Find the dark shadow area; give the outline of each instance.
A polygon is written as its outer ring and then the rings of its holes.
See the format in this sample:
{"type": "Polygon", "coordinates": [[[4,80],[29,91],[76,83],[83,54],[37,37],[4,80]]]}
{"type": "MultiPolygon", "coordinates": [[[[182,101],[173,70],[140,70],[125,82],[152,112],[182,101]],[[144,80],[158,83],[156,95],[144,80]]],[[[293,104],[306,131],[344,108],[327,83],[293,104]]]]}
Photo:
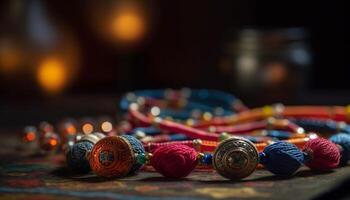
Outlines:
{"type": "Polygon", "coordinates": [[[138,179],[138,181],[147,182],[182,182],[193,181],[187,178],[175,178],[159,177],[148,177],[146,178],[138,179]]]}
{"type": "Polygon", "coordinates": [[[350,177],[347,177],[346,179],[338,184],[337,187],[332,188],[325,192],[319,195],[312,199],[319,200],[323,200],[334,199],[336,200],[341,199],[345,200],[346,199],[350,199],[350,189],[349,191],[350,183],[350,177]]]}

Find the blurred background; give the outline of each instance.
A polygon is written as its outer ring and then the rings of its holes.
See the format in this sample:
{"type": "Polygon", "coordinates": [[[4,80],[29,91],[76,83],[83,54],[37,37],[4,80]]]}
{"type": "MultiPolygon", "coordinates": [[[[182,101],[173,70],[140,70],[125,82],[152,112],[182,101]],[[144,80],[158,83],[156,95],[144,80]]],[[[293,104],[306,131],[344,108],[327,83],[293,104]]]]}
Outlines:
{"type": "Polygon", "coordinates": [[[350,61],[346,55],[349,51],[349,33],[348,19],[350,14],[346,10],[345,1],[320,2],[290,1],[253,1],[249,0],[223,1],[204,0],[198,1],[124,0],[86,1],[2,0],[0,7],[0,127],[17,127],[40,120],[56,120],[66,116],[79,116],[102,114],[112,115],[118,109],[117,100],[120,95],[130,90],[153,88],[179,88],[183,87],[219,89],[238,95],[248,106],[259,106],[279,102],[290,104],[335,104],[344,105],[350,102],[350,85],[348,81],[350,61]]]}

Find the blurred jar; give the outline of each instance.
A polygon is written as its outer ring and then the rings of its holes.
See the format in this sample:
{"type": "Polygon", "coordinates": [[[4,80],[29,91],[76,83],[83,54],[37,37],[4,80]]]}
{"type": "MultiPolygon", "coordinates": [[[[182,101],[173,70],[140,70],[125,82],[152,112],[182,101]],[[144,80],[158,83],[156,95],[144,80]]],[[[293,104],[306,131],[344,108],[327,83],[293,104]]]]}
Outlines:
{"type": "Polygon", "coordinates": [[[230,81],[233,91],[237,93],[249,101],[259,104],[276,102],[280,101],[286,103],[291,102],[295,102],[301,92],[306,86],[306,81],[311,63],[311,55],[307,39],[307,34],[305,30],[301,28],[291,28],[287,29],[262,30],[250,29],[245,29],[240,31],[236,41],[230,44],[226,49],[225,65],[227,66],[221,69],[226,69],[225,74],[229,74],[230,81]],[[231,73],[226,73],[228,69],[231,73]]]}

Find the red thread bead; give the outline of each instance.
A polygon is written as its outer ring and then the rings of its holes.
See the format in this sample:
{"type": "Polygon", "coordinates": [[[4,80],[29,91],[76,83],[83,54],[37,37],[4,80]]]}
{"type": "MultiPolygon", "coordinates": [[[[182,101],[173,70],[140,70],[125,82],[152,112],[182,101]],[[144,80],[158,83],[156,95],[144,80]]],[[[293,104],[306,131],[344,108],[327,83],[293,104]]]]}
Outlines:
{"type": "Polygon", "coordinates": [[[303,148],[304,149],[302,150],[310,156],[310,160],[305,164],[312,169],[317,170],[325,171],[326,170],[330,170],[335,168],[339,165],[340,159],[340,152],[337,146],[333,143],[326,139],[322,138],[318,138],[311,140],[306,143],[303,148]]]}
{"type": "Polygon", "coordinates": [[[186,176],[193,171],[197,164],[197,152],[192,148],[185,145],[179,144],[173,144],[171,145],[161,146],[154,150],[153,155],[151,159],[151,165],[161,174],[166,177],[177,178],[181,178],[186,176]]]}

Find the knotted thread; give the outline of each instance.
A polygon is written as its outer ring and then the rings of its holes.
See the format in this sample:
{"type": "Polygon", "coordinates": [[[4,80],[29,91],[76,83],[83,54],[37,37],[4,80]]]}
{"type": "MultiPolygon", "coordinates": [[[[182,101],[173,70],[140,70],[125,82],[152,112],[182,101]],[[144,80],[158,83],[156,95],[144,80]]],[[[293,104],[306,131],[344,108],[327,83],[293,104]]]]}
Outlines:
{"type": "Polygon", "coordinates": [[[350,158],[350,135],[344,133],[341,133],[334,135],[329,138],[329,140],[338,145],[341,146],[340,153],[341,153],[340,164],[342,165],[346,165],[350,158]]]}
{"type": "MultiPolygon", "coordinates": [[[[139,140],[134,137],[130,135],[122,135],[121,137],[125,138],[130,144],[132,147],[134,153],[137,154],[144,154],[145,152],[145,150],[143,146],[139,140]]],[[[137,162],[134,162],[134,163],[129,173],[129,174],[133,174],[134,173],[142,167],[142,164],[137,162]]]]}
{"type": "Polygon", "coordinates": [[[281,176],[290,176],[294,174],[300,167],[304,161],[304,156],[302,152],[298,148],[298,147],[293,144],[285,142],[280,141],[272,144],[266,147],[263,152],[259,154],[260,163],[263,164],[266,169],[275,174],[281,176]]]}
{"type": "Polygon", "coordinates": [[[93,143],[89,141],[81,141],[77,143],[73,145],[73,146],[68,152],[66,155],[66,161],[69,168],[76,172],[81,173],[87,173],[91,170],[89,162],[87,158],[86,159],[86,154],[91,151],[93,147],[93,143]]]}
{"type": "Polygon", "coordinates": [[[318,170],[323,171],[332,169],[336,168],[339,164],[340,160],[340,152],[338,148],[335,144],[328,140],[323,138],[317,138],[306,142],[306,143],[303,148],[303,151],[307,154],[308,154],[310,158],[305,164],[309,167],[314,170],[318,170]]]}
{"type": "Polygon", "coordinates": [[[197,152],[192,148],[185,145],[179,144],[171,144],[173,145],[162,146],[154,150],[153,155],[151,159],[151,165],[161,174],[166,177],[177,178],[181,178],[187,176],[191,172],[192,172],[197,164],[197,152]]]}

